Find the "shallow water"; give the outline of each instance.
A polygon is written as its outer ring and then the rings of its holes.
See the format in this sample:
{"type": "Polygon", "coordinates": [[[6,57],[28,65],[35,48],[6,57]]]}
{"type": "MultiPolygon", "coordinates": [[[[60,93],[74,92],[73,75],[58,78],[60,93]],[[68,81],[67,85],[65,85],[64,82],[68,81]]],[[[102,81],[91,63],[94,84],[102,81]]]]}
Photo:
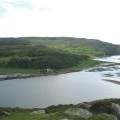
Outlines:
{"type": "MultiPolygon", "coordinates": [[[[46,107],[51,105],[64,104],[75,104],[79,103],[83,101],[87,101],[99,99],[110,98],[119,98],[120,96],[120,85],[115,84],[108,82],[102,80],[105,79],[109,79],[116,80],[120,81],[120,66],[118,65],[103,66],[100,67],[104,67],[104,71],[97,71],[97,70],[92,72],[86,71],[76,72],[64,74],[48,76],[35,77],[35,78],[20,79],[12,80],[0,81],[0,106],[21,107],[41,107],[39,108],[46,107]]],[[[107,59],[107,61],[113,59],[113,57],[109,57],[109,58],[104,58],[101,60],[105,60],[107,59]]],[[[120,58],[119,56],[115,56],[115,60],[116,59],[120,58]]]]}

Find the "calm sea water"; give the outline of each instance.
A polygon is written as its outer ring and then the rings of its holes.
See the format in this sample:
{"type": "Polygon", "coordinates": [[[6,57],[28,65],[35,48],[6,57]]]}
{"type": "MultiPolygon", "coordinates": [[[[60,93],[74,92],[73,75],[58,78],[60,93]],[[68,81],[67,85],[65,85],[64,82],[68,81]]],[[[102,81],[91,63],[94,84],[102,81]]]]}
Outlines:
{"type": "MultiPolygon", "coordinates": [[[[12,80],[0,81],[0,106],[19,107],[29,107],[27,108],[34,107],[39,107],[41,108],[46,107],[51,105],[64,104],[76,104],[85,101],[108,98],[119,98],[120,96],[120,85],[115,84],[108,82],[102,80],[105,78],[115,80],[120,80],[120,66],[118,65],[112,65],[110,66],[101,66],[102,70],[103,68],[106,70],[100,71],[92,71],[94,72],[83,71],[70,73],[57,75],[47,76],[36,77],[34,78],[20,79],[12,80]]],[[[116,62],[120,62],[120,56],[115,56],[111,57],[105,58],[101,58],[98,60],[116,62]]]]}

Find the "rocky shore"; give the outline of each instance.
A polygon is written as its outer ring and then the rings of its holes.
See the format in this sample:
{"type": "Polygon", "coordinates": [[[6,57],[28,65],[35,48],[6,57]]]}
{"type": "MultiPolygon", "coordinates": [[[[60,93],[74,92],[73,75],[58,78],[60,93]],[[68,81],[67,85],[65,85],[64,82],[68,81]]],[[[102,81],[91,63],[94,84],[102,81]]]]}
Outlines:
{"type": "Polygon", "coordinates": [[[19,119],[20,120],[56,120],[120,120],[120,99],[105,99],[103,100],[99,100],[91,102],[86,102],[80,103],[76,105],[71,104],[69,105],[64,105],[52,106],[42,109],[36,108],[32,109],[14,108],[0,108],[0,120],[17,120],[18,117],[19,119]]]}
{"type": "Polygon", "coordinates": [[[35,77],[39,75],[35,74],[27,74],[17,73],[7,74],[1,73],[0,77],[0,81],[7,80],[15,79],[26,78],[35,77]]]}

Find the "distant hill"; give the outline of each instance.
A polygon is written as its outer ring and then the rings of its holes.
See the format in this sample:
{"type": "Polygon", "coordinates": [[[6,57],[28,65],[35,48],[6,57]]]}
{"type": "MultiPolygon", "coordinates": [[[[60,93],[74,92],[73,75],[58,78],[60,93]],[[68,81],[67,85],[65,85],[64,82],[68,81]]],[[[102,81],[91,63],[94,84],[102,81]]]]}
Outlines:
{"type": "Polygon", "coordinates": [[[43,71],[48,68],[55,70],[62,69],[66,69],[71,67],[75,67],[71,70],[75,69],[78,69],[90,67],[94,65],[99,64],[97,62],[92,60],[91,58],[98,56],[111,55],[116,55],[120,54],[120,45],[116,45],[109,43],[108,43],[93,39],[78,38],[66,37],[22,37],[18,38],[0,38],[0,68],[3,73],[3,68],[6,72],[7,69],[19,68],[26,69],[24,68],[31,69],[39,69],[39,71],[43,71]]]}
{"type": "Polygon", "coordinates": [[[69,51],[71,49],[72,52],[76,52],[76,50],[80,52],[81,53],[87,52],[91,51],[91,52],[95,51],[103,53],[105,55],[116,55],[120,54],[120,45],[116,45],[109,43],[94,39],[79,38],[67,37],[21,37],[19,38],[0,38],[0,45],[3,44],[7,44],[11,45],[16,44],[26,44],[37,45],[41,45],[49,47],[51,47],[59,49],[63,49],[69,51]]]}

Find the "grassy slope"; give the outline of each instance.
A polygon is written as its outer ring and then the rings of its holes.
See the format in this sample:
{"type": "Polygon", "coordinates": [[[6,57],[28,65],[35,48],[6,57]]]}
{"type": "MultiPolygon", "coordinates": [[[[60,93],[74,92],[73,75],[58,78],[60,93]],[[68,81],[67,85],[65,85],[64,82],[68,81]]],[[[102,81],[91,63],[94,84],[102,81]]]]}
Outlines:
{"type": "Polygon", "coordinates": [[[22,45],[1,45],[1,48],[0,48],[2,52],[0,54],[0,66],[4,68],[5,67],[11,67],[31,68],[39,68],[43,69],[47,67],[49,67],[55,69],[65,68],[76,64],[80,61],[83,60],[85,60],[89,57],[86,55],[78,55],[66,52],[67,51],[53,49],[46,47],[42,46],[22,45]],[[68,58],[69,60],[69,61],[67,60],[68,58]],[[14,64],[13,62],[14,60],[14,64]]]}
{"type": "Polygon", "coordinates": [[[27,68],[19,68],[5,67],[0,67],[0,72],[3,73],[9,73],[7,74],[12,73],[19,73],[32,74],[37,74],[41,71],[39,69],[27,68]]]}
{"type": "Polygon", "coordinates": [[[29,113],[21,112],[15,112],[17,113],[12,113],[14,114],[9,117],[4,117],[0,119],[1,120],[57,120],[66,119],[67,118],[71,120],[71,119],[74,120],[113,120],[113,119],[106,116],[102,114],[96,115],[94,115],[88,119],[80,118],[82,117],[72,116],[67,116],[62,114],[56,113],[52,113],[45,115],[40,114],[42,115],[30,115],[29,113]]]}
{"type": "MultiPolygon", "coordinates": [[[[76,48],[80,49],[83,48],[85,53],[85,49],[88,49],[87,53],[90,50],[95,52],[97,49],[97,52],[100,51],[103,53],[107,54],[108,55],[120,54],[120,45],[114,45],[110,43],[99,41],[101,40],[91,39],[80,38],[64,37],[23,37],[19,38],[0,38],[0,44],[10,44],[8,45],[12,44],[27,44],[38,45],[42,45],[55,48],[60,49],[73,48],[71,49],[76,48]],[[21,40],[21,43],[20,42],[21,40]]],[[[83,53],[83,50],[80,50],[80,52],[82,51],[83,53]]]]}
{"type": "Polygon", "coordinates": [[[24,37],[22,38],[18,38],[18,40],[23,40],[31,42],[29,43],[31,44],[35,44],[33,45],[39,44],[47,46],[61,49],[62,47],[62,49],[71,48],[83,48],[87,49],[86,48],[93,51],[94,50],[100,51],[105,54],[108,55],[120,54],[120,45],[114,45],[110,43],[99,41],[101,40],[91,39],[80,38],[64,37],[36,37],[38,38],[32,37],[28,37],[24,38],[24,37]]]}

